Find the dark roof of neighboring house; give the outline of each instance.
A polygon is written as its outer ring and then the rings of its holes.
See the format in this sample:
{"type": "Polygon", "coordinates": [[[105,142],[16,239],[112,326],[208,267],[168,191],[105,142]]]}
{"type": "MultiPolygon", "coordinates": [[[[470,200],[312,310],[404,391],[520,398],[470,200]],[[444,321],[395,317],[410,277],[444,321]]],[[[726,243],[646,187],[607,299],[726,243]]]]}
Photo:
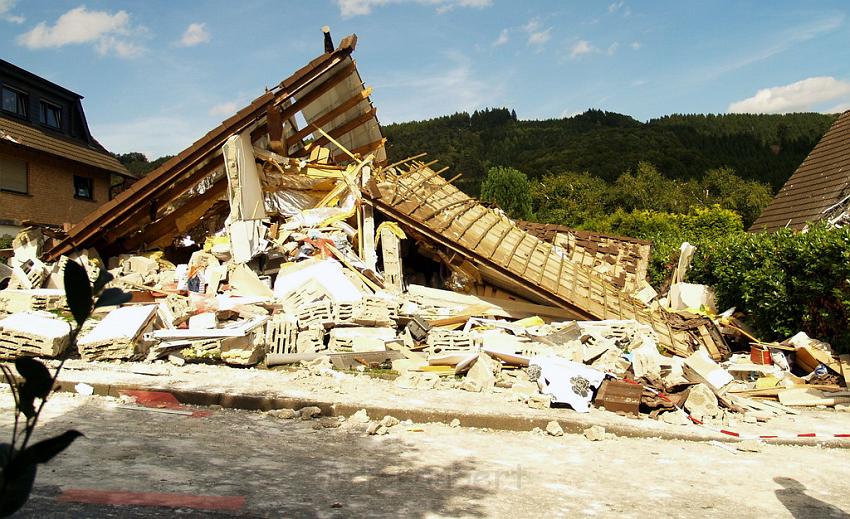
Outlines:
{"type": "Polygon", "coordinates": [[[771,231],[786,227],[798,230],[803,229],[807,223],[817,221],[823,218],[825,212],[850,194],[850,111],[845,111],[835,122],[795,172],[784,185],[771,203],[751,226],[749,231],[771,231]]]}
{"type": "Polygon", "coordinates": [[[0,140],[53,155],[62,158],[127,177],[135,178],[118,160],[101,147],[93,145],[87,145],[79,141],[54,135],[49,131],[42,130],[34,126],[0,116],[0,140]]]}
{"type": "Polygon", "coordinates": [[[0,66],[17,74],[24,77],[33,82],[49,87],[53,90],[61,92],[69,96],[79,100],[83,99],[83,96],[44,78],[27,70],[17,66],[5,60],[0,59],[0,66]]]}

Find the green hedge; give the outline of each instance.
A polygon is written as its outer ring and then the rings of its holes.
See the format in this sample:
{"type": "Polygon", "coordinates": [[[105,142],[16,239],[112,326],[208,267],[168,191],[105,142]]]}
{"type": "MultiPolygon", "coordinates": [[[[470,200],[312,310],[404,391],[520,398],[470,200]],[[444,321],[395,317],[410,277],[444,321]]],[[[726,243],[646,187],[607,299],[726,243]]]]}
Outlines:
{"type": "Polygon", "coordinates": [[[774,233],[760,233],[756,234],[736,233],[710,241],[703,240],[696,252],[688,280],[715,287],[719,306],[723,308],[734,306],[747,313],[748,321],[763,340],[782,340],[802,330],[811,336],[829,342],[837,349],[844,352],[850,351],[850,331],[847,326],[850,315],[850,228],[831,229],[819,224],[803,234],[785,230],[774,233]]]}

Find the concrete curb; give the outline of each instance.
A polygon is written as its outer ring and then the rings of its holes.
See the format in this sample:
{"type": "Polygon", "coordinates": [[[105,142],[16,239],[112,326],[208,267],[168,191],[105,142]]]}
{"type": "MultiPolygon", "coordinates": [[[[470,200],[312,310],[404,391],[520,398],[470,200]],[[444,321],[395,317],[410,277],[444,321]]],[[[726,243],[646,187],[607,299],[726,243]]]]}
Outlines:
{"type": "MultiPolygon", "coordinates": [[[[401,420],[409,420],[419,423],[439,423],[448,424],[455,419],[460,420],[460,426],[505,431],[530,431],[536,427],[545,430],[548,421],[556,420],[566,433],[580,434],[592,424],[578,416],[535,417],[512,413],[494,414],[476,412],[469,410],[461,413],[437,409],[412,409],[404,407],[363,405],[336,402],[322,399],[294,397],[195,391],[145,385],[114,383],[109,384],[85,382],[94,388],[94,395],[118,397],[125,391],[159,391],[172,394],[181,404],[200,406],[220,406],[224,408],[257,411],[268,411],[278,409],[299,409],[309,406],[320,407],[324,416],[347,417],[364,408],[371,417],[376,418],[391,415],[401,420]]],[[[708,431],[698,429],[680,433],[654,430],[621,424],[604,424],[606,431],[620,437],[691,441],[696,442],[719,441],[727,443],[739,443],[741,439],[719,434],[707,434],[708,431]]],[[[764,440],[768,444],[781,445],[822,447],[850,449],[850,442],[845,439],[822,437],[806,437],[802,438],[780,438],[764,440]]],[[[64,381],[60,379],[55,390],[65,392],[75,392],[76,381],[64,381]]]]}

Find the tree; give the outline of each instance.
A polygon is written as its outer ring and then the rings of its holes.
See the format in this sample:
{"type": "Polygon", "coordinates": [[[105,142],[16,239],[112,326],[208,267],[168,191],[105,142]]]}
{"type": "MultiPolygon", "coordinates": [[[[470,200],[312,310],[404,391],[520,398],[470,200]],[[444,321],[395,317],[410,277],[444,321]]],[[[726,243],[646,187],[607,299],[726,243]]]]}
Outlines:
{"type": "Polygon", "coordinates": [[[534,216],[537,221],[548,223],[556,223],[571,227],[578,227],[589,220],[605,215],[610,186],[605,181],[586,172],[580,173],[566,172],[556,175],[546,175],[532,184],[531,189],[534,216]]]}
{"type": "Polygon", "coordinates": [[[532,198],[528,177],[521,171],[507,167],[491,167],[487,172],[486,176],[481,185],[481,200],[488,202],[494,202],[510,216],[517,219],[527,219],[531,216],[532,198]]]}

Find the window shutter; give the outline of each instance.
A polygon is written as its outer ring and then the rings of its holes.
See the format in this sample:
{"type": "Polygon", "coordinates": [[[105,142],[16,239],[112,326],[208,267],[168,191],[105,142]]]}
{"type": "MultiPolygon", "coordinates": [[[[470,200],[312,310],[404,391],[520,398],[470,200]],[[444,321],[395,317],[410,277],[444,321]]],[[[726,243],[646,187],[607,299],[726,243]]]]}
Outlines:
{"type": "Polygon", "coordinates": [[[14,157],[0,156],[0,189],[21,193],[28,193],[27,170],[27,163],[23,160],[14,157]]]}

